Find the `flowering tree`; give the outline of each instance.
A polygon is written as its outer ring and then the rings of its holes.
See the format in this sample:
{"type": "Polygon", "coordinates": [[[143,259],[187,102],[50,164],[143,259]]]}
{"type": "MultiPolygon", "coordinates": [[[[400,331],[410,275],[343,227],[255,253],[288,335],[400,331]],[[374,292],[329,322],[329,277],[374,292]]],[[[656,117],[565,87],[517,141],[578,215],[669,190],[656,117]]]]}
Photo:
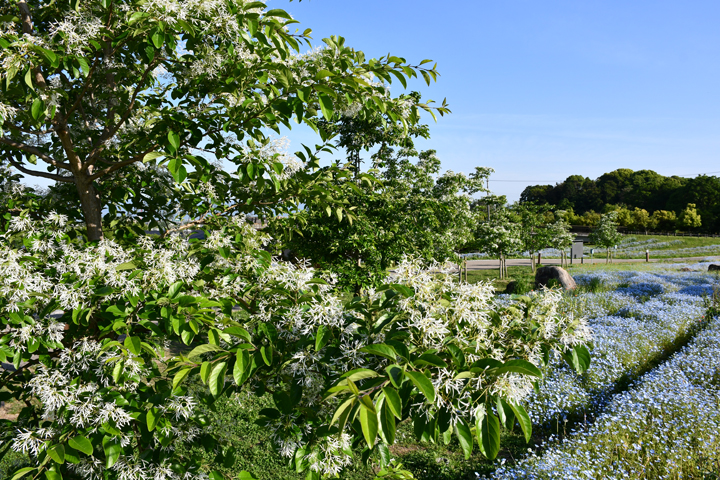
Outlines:
{"type": "MultiPolygon", "coordinates": [[[[243,206],[252,210],[275,202],[264,198],[268,192],[284,191],[285,197],[308,188],[311,178],[283,175],[288,166],[272,155],[264,158],[259,152],[269,144],[265,131],[289,127],[292,119],[315,128],[318,117],[331,118],[334,111],[354,104],[360,113],[382,111],[390,122],[407,125],[415,120],[418,108],[431,109],[418,101],[398,103],[389,96],[385,83],[422,74],[428,82],[437,75],[434,69],[408,65],[404,59],[392,56],[367,60],[362,52],[346,47],[342,38],[326,39],[326,47],[301,54],[301,46],[308,42],[310,31],[290,33],[289,26],[297,22],[281,9],[266,10],[264,3],[247,1],[183,0],[53,2],[33,9],[23,0],[1,4],[0,46],[3,87],[0,91],[0,158],[23,173],[74,185],[89,239],[96,241],[103,237],[101,192],[106,202],[136,194],[137,185],[116,181],[112,188],[103,185],[109,176],[124,169],[142,166],[153,169],[162,163],[179,184],[189,178],[198,190],[227,189],[227,178],[211,167],[212,158],[227,160],[237,165],[236,190],[242,192],[243,201],[225,206],[231,213],[243,206]]],[[[313,152],[308,150],[305,160],[312,161],[313,152]]],[[[152,187],[142,193],[153,195],[152,187]]]]}
{"type": "Polygon", "coordinates": [[[547,206],[539,206],[528,203],[516,204],[514,208],[520,218],[521,238],[524,249],[530,254],[532,272],[534,273],[536,269],[536,264],[535,253],[549,245],[550,241],[549,237],[550,233],[546,227],[548,214],[552,215],[547,206]]]}
{"type": "Polygon", "coordinates": [[[24,216],[13,217],[0,245],[0,283],[1,361],[12,362],[16,370],[0,372],[3,400],[16,399],[24,403],[15,427],[0,430],[3,445],[31,455],[33,464],[18,471],[14,478],[29,475],[51,479],[220,479],[220,473],[207,471],[200,457],[185,454],[182,445],[199,442],[213,456],[231,455],[220,439],[203,430],[202,406],[246,387],[273,396],[274,407],[260,412],[278,450],[297,471],[307,471],[309,480],[335,476],[353,460],[353,446],[386,465],[399,421],[411,418],[417,437],[428,440],[457,436],[467,456],[475,443],[489,459],[498,453],[501,424],[510,428],[517,422],[529,440],[531,423],[519,401],[529,392],[553,350],[563,354],[579,372],[586,368],[589,332],[583,319],[565,316],[559,308],[560,294],[549,292],[522,298],[514,307],[496,303],[489,284],[459,284],[439,266],[426,271],[413,261],[404,262],[384,285],[346,303],[334,292],[331,277],[320,277],[305,264],[278,263],[260,248],[270,239],[239,219],[211,232],[206,240],[189,242],[181,236],[141,237],[135,246],[123,247],[107,239],[89,245],[72,239],[65,217],[53,214],[37,223],[24,216]],[[190,346],[181,356],[167,354],[168,341],[190,346]]]}
{"type": "Polygon", "coordinates": [[[546,233],[548,238],[548,246],[556,249],[561,252],[561,262],[564,267],[567,267],[567,251],[572,245],[575,236],[570,231],[570,224],[560,215],[558,215],[558,219],[547,227],[546,233]]]}
{"type": "Polygon", "coordinates": [[[610,262],[610,249],[617,245],[622,238],[622,236],[617,230],[617,216],[616,212],[610,212],[610,213],[603,215],[597,228],[590,234],[590,242],[595,244],[602,248],[606,248],[606,263],[610,262]]]}
{"type": "Polygon", "coordinates": [[[506,257],[521,252],[523,247],[520,224],[516,222],[507,208],[499,208],[493,212],[489,220],[478,224],[475,234],[475,239],[481,251],[490,255],[499,257],[499,275],[501,279],[507,277],[506,257]]]}

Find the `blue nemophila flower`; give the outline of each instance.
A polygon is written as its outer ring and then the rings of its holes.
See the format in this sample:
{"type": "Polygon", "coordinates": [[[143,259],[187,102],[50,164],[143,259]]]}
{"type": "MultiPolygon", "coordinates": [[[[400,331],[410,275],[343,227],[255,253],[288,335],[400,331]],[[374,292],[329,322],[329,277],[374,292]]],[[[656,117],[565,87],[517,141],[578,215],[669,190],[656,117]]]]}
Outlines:
{"type": "MultiPolygon", "coordinates": [[[[537,424],[554,424],[570,413],[581,411],[601,412],[590,426],[580,425],[562,441],[551,435],[547,442],[548,449],[540,455],[530,454],[513,467],[498,469],[492,477],[496,479],[613,478],[679,478],[695,476],[713,462],[718,463],[720,416],[720,318],[708,319],[708,327],[661,366],[639,377],[624,391],[615,395],[610,394],[620,377],[641,373],[650,361],[674,346],[678,339],[689,333],[705,312],[702,296],[717,279],[707,274],[661,270],[654,272],[603,272],[598,275],[606,285],[623,285],[615,292],[582,295],[572,300],[570,307],[593,313],[588,325],[593,329],[595,346],[591,368],[581,376],[555,362],[538,394],[533,394],[527,401],[537,424]]],[[[592,281],[592,275],[577,276],[580,284],[592,281]]]]}

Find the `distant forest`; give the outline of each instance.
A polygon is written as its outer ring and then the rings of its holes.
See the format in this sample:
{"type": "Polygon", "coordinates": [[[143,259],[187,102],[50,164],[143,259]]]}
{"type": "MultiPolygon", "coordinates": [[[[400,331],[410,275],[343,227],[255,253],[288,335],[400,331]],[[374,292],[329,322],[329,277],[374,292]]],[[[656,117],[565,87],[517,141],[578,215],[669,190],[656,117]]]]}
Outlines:
{"type": "MultiPolygon", "coordinates": [[[[713,233],[720,232],[720,177],[703,175],[693,178],[685,178],[676,176],[666,177],[651,170],[634,171],[629,169],[619,169],[605,174],[594,180],[580,175],[569,176],[565,181],[555,185],[540,185],[528,186],[521,194],[520,203],[550,204],[561,210],[565,210],[577,220],[571,223],[593,223],[600,213],[621,209],[625,210],[644,209],[650,214],[656,212],[664,214],[671,213],[679,217],[689,204],[694,204],[701,219],[701,226],[685,229],[713,233]]],[[[671,224],[653,226],[665,230],[671,230],[671,224]]]]}

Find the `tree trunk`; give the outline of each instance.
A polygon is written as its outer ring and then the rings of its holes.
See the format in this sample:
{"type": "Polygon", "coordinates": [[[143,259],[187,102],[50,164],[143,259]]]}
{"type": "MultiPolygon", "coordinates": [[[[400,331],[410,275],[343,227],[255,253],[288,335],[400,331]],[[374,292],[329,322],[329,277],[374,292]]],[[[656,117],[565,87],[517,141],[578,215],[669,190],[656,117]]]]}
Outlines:
{"type": "Polygon", "coordinates": [[[531,266],[531,270],[534,274],[536,270],[535,259],[534,250],[530,252],[531,266]]]}
{"type": "Polygon", "coordinates": [[[78,192],[87,230],[87,237],[89,241],[93,242],[102,240],[103,236],[102,223],[102,205],[99,193],[87,176],[81,173],[75,175],[75,183],[78,192]]]}

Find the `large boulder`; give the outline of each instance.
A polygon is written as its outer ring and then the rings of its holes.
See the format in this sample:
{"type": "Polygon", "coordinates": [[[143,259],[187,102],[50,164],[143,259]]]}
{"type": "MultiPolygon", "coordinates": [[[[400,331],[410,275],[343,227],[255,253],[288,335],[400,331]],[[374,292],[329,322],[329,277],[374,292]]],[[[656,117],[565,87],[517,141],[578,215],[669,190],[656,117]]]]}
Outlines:
{"type": "Polygon", "coordinates": [[[575,281],[571,275],[567,271],[560,267],[554,266],[545,266],[537,269],[535,279],[535,289],[539,288],[543,286],[547,286],[553,279],[559,282],[563,289],[568,290],[574,290],[577,286],[575,281]]]}
{"type": "Polygon", "coordinates": [[[720,273],[720,264],[710,264],[708,267],[708,271],[719,271],[720,273]]]}

